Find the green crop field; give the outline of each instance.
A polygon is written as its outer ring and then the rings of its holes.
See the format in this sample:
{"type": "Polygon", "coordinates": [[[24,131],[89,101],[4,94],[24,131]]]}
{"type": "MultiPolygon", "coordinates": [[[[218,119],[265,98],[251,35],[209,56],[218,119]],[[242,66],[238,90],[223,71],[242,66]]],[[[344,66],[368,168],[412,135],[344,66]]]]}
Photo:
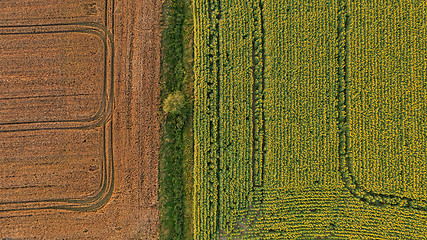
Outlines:
{"type": "Polygon", "coordinates": [[[226,0],[194,0],[194,150],[194,239],[427,239],[427,1],[419,0],[226,0]]]}

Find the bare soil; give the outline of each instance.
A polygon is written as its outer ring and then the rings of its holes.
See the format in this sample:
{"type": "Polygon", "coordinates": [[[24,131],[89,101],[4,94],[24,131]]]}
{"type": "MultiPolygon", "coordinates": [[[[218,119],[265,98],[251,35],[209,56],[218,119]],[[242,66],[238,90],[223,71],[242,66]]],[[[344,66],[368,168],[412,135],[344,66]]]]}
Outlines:
{"type": "Polygon", "coordinates": [[[161,0],[5,0],[0,7],[0,239],[158,239],[159,229],[158,191],[159,121],[160,25],[161,0]]]}

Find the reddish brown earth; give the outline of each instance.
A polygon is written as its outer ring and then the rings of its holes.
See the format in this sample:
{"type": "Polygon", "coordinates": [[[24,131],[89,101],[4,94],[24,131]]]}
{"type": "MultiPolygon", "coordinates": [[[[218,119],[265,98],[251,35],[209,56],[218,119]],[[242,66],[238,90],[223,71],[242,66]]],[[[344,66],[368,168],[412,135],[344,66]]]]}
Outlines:
{"type": "Polygon", "coordinates": [[[0,6],[0,239],[157,239],[159,226],[158,191],[159,118],[160,15],[161,0],[2,0],[0,6]]]}

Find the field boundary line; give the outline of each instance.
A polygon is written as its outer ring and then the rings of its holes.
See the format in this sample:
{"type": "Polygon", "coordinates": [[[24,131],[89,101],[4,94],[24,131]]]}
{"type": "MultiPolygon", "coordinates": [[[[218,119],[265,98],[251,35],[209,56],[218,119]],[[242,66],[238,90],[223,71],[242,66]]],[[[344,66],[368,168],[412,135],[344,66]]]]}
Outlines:
{"type": "Polygon", "coordinates": [[[262,191],[264,176],[264,166],[265,134],[265,127],[264,104],[265,98],[264,94],[265,84],[265,41],[264,37],[265,33],[264,26],[264,20],[263,1],[259,0],[254,4],[253,9],[259,10],[254,12],[255,29],[253,30],[252,51],[252,120],[252,182],[253,188],[258,188],[262,191]],[[260,37],[256,36],[260,35],[260,37]]]}
{"type": "Polygon", "coordinates": [[[352,153],[350,147],[349,127],[348,122],[349,113],[348,109],[350,106],[348,88],[349,82],[348,69],[349,65],[348,61],[349,33],[351,28],[350,17],[351,17],[348,11],[349,0],[340,0],[338,8],[337,30],[338,48],[338,95],[337,93],[338,103],[337,107],[338,113],[338,127],[339,143],[338,147],[339,155],[339,170],[342,180],[345,184],[345,186],[353,196],[363,202],[376,206],[396,206],[404,208],[409,208],[422,211],[427,211],[427,201],[420,199],[413,199],[408,197],[404,197],[391,194],[384,194],[366,190],[360,185],[359,181],[355,176],[354,171],[352,168],[352,153]]]}
{"type": "Polygon", "coordinates": [[[114,72],[113,68],[114,62],[114,40],[112,35],[105,26],[95,23],[73,23],[69,24],[51,24],[43,25],[21,26],[0,26],[0,35],[31,34],[77,33],[90,34],[99,37],[102,41],[104,45],[104,72],[101,105],[95,114],[86,119],[64,120],[49,121],[49,120],[42,121],[12,122],[0,123],[0,132],[32,131],[39,130],[62,129],[89,129],[98,127],[106,123],[110,117],[113,107],[113,98],[114,72]],[[43,126],[32,126],[37,124],[43,124],[43,126]]]}
{"type": "Polygon", "coordinates": [[[72,23],[58,24],[34,25],[6,26],[0,26],[0,31],[3,29],[15,28],[33,30],[31,33],[36,34],[43,31],[34,31],[34,29],[41,28],[47,30],[51,27],[60,27],[64,28],[68,27],[73,29],[55,30],[51,30],[51,32],[79,32],[92,34],[100,37],[104,44],[104,73],[103,100],[101,108],[95,116],[101,115],[87,125],[77,126],[47,126],[38,128],[14,129],[0,130],[0,132],[15,132],[45,130],[71,130],[76,129],[81,130],[102,127],[103,141],[101,153],[102,155],[102,173],[99,188],[93,193],[89,195],[76,198],[63,198],[8,202],[0,202],[0,212],[6,212],[27,210],[59,209],[64,210],[85,212],[92,211],[96,211],[108,203],[112,196],[114,188],[113,129],[113,121],[112,117],[114,105],[114,58],[115,54],[114,39],[114,0],[105,0],[105,6],[108,7],[105,11],[105,25],[93,22],[72,23]],[[108,70],[107,66],[112,66],[108,70]]]}

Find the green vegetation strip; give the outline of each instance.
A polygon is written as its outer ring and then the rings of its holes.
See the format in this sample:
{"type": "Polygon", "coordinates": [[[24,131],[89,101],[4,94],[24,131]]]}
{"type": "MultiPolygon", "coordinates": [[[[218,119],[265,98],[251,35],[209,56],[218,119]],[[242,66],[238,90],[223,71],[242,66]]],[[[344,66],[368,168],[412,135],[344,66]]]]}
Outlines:
{"type": "Polygon", "coordinates": [[[193,80],[192,65],[192,14],[189,0],[165,0],[163,8],[162,60],[162,80],[161,99],[163,104],[160,110],[163,115],[162,128],[162,144],[160,160],[160,172],[159,176],[160,186],[160,206],[161,216],[160,239],[192,239],[192,188],[193,148],[192,125],[192,99],[193,91],[192,84],[193,80]]]}

